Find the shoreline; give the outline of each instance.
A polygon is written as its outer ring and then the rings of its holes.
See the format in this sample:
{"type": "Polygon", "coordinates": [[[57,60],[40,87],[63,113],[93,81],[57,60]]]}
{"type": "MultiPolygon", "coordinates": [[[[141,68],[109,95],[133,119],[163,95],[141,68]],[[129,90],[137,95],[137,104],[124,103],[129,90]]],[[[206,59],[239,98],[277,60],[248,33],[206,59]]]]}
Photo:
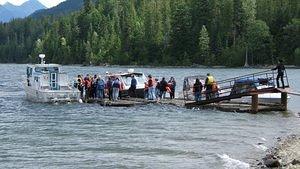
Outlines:
{"type": "MultiPolygon", "coordinates": [[[[72,66],[87,67],[91,67],[116,68],[120,67],[118,68],[173,68],[184,69],[188,68],[193,69],[270,69],[275,67],[276,65],[259,66],[261,65],[245,67],[243,66],[237,67],[219,66],[208,66],[200,65],[182,66],[166,66],[160,65],[156,66],[150,65],[93,65],[75,64],[69,64],[65,65],[61,64],[63,66],[72,66]]],[[[288,69],[300,69],[300,66],[292,65],[286,65],[284,66],[288,69]]],[[[0,63],[1,64],[6,65],[13,64],[20,65],[33,64],[31,63],[0,63]]]]}
{"type": "Polygon", "coordinates": [[[259,159],[259,163],[255,165],[257,169],[258,167],[259,169],[274,168],[278,168],[295,169],[299,169],[300,167],[300,136],[298,135],[289,135],[289,136],[282,138],[278,137],[275,146],[269,149],[264,157],[260,160],[259,159]]]}

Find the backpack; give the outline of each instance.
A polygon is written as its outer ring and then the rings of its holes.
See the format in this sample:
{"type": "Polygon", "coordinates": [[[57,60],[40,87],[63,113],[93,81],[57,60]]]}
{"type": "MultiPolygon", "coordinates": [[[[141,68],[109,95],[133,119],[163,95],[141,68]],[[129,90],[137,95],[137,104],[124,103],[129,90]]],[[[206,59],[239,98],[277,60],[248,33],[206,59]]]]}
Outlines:
{"type": "Polygon", "coordinates": [[[104,89],[105,87],[105,83],[103,79],[99,80],[97,85],[98,89],[104,89]]]}

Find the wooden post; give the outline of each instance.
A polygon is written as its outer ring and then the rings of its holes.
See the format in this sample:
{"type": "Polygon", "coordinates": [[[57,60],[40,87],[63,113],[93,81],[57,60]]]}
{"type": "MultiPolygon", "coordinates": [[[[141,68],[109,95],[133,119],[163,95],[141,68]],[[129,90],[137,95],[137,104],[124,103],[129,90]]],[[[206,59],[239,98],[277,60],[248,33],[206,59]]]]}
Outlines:
{"type": "Polygon", "coordinates": [[[281,92],[281,105],[283,110],[286,111],[287,111],[287,100],[288,96],[287,92],[281,92]]]}
{"type": "Polygon", "coordinates": [[[252,96],[251,111],[253,113],[257,113],[258,111],[258,94],[255,94],[253,95],[252,96]]]}

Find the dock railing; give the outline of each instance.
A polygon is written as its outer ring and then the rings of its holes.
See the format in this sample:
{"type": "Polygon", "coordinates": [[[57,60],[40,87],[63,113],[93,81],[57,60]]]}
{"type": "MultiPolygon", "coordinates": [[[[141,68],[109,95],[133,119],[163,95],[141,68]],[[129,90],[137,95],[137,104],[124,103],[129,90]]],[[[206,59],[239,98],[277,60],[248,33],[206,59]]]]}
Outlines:
{"type": "MultiPolygon", "coordinates": [[[[205,97],[201,97],[206,99],[206,101],[210,100],[214,100],[218,101],[223,99],[224,97],[224,100],[228,100],[235,97],[238,98],[239,96],[243,96],[248,94],[252,92],[262,91],[266,91],[268,89],[275,89],[276,85],[277,71],[273,70],[265,70],[267,71],[256,72],[258,73],[248,74],[244,75],[223,80],[218,81],[213,85],[217,85],[217,90],[207,91],[205,90],[201,93],[206,96],[205,97]]],[[[284,87],[287,88],[289,87],[289,83],[287,73],[285,70],[283,78],[284,82],[284,87]]],[[[189,96],[184,96],[188,101],[189,96]]],[[[280,85],[281,83],[281,79],[279,79],[280,85]]],[[[192,85],[191,88],[193,87],[192,85]]],[[[187,93],[189,92],[184,92],[187,93]]]]}

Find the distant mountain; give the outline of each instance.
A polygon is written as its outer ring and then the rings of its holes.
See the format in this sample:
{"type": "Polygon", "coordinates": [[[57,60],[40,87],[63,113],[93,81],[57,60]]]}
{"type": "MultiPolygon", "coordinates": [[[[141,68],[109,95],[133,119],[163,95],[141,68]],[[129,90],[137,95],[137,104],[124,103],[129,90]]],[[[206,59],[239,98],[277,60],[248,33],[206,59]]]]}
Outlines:
{"type": "MultiPolygon", "coordinates": [[[[57,16],[66,15],[72,12],[74,12],[80,10],[83,6],[83,0],[67,0],[54,7],[47,9],[37,10],[39,11],[34,12],[31,16],[31,17],[36,18],[38,18],[46,16],[57,16]]],[[[91,0],[94,2],[97,0],[91,0]]]]}
{"type": "Polygon", "coordinates": [[[8,2],[3,5],[0,5],[0,22],[8,22],[13,19],[16,18],[23,18],[28,16],[34,12],[41,9],[46,9],[46,7],[41,3],[37,0],[30,0],[25,2],[21,5],[19,6],[16,6],[8,2]]]}
{"type": "Polygon", "coordinates": [[[83,5],[83,0],[67,0],[54,7],[48,9],[44,9],[40,10],[37,11],[32,14],[31,17],[36,18],[38,18],[46,16],[56,16],[65,15],[75,11],[77,11],[81,9],[83,5]]]}

